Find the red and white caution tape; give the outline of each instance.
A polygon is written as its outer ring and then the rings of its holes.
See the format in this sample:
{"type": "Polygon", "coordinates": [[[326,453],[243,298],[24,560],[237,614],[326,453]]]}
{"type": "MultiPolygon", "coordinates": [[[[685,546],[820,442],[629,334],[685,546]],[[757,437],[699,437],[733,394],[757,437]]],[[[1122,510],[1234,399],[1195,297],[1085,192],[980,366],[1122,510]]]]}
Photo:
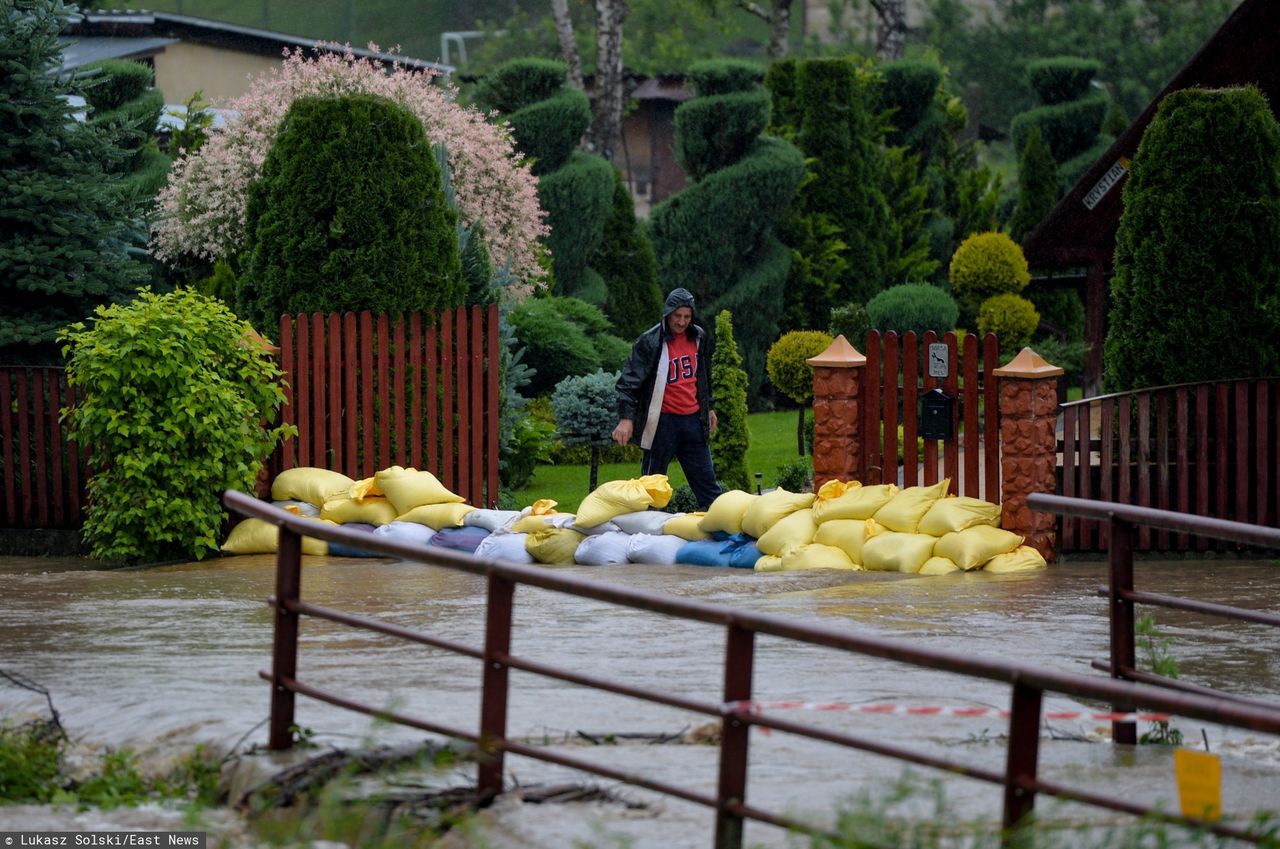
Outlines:
{"type": "MultiPolygon", "coordinates": [[[[826,703],[795,700],[769,701],[748,700],[725,704],[727,710],[756,714],[766,710],[802,710],[887,715],[926,716],[947,716],[967,718],[1008,718],[1011,713],[1007,710],[982,706],[909,705],[893,703],[866,703],[860,704],[833,702],[826,703]]],[[[1170,720],[1171,714],[1139,712],[1096,712],[1076,710],[1043,711],[1043,720],[1071,720],[1164,722],[1170,720]]]]}

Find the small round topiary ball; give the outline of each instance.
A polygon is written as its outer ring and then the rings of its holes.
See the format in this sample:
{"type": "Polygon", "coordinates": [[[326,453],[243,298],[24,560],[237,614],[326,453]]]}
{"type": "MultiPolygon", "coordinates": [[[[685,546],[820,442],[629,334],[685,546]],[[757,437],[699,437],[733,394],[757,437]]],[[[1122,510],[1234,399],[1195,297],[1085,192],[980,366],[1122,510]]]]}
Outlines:
{"type": "Polygon", "coordinates": [[[1007,234],[1000,232],[984,232],[970,235],[957,248],[952,258],[949,270],[949,278],[953,292],[963,312],[968,316],[975,316],[979,305],[989,297],[1000,294],[1018,294],[1029,284],[1030,276],[1027,262],[1021,248],[1007,234]]]}

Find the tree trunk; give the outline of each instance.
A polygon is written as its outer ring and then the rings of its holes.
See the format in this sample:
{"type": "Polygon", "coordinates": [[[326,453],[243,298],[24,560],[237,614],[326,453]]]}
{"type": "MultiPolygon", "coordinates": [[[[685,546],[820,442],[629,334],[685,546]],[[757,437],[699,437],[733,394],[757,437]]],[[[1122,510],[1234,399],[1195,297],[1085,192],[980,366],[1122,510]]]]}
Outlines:
{"type": "Polygon", "coordinates": [[[568,6],[568,0],[550,0],[559,44],[562,57],[568,65],[568,81],[570,85],[580,90],[584,89],[581,59],[578,50],[568,6]]]}
{"type": "Polygon", "coordinates": [[[623,24],[630,11],[626,0],[595,0],[597,36],[596,89],[595,115],[590,134],[591,146],[594,152],[612,162],[614,158],[614,144],[620,133],[625,99],[623,72],[623,24]]]}
{"type": "Polygon", "coordinates": [[[770,61],[785,58],[789,51],[789,31],[792,0],[772,0],[771,7],[767,11],[751,0],[736,0],[736,5],[741,9],[759,18],[767,23],[769,28],[769,41],[765,52],[770,61]]]}
{"type": "Polygon", "coordinates": [[[884,61],[893,61],[901,58],[905,41],[907,27],[906,22],[906,9],[905,0],[872,0],[872,5],[876,12],[878,20],[876,35],[876,49],[878,57],[884,61]]]}

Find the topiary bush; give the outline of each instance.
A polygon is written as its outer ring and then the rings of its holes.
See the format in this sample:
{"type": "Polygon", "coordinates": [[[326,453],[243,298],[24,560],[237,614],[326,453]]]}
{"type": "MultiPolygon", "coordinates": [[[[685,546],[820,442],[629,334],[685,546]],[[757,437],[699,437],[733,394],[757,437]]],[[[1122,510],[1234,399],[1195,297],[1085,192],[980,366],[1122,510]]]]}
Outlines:
{"type": "Polygon", "coordinates": [[[865,307],[858,303],[850,303],[832,309],[830,313],[830,323],[828,331],[833,338],[842,334],[856,348],[863,346],[868,332],[871,328],[871,322],[865,307]]]}
{"type": "Polygon", "coordinates": [[[800,405],[800,416],[797,427],[797,442],[798,454],[805,455],[804,426],[804,415],[807,402],[813,397],[813,369],[806,361],[823,352],[834,341],[830,335],[821,331],[792,331],[779,338],[769,349],[766,362],[769,379],[776,389],[800,405]]]}
{"type": "Polygon", "coordinates": [[[1018,200],[1015,212],[1009,223],[1011,238],[1020,242],[1042,221],[1053,208],[1059,198],[1059,184],[1058,167],[1048,147],[1043,140],[1040,127],[1033,127],[1019,157],[1018,178],[1018,200]]]}
{"type": "Polygon", "coordinates": [[[738,161],[749,151],[768,123],[769,94],[761,89],[747,91],[737,91],[698,98],[694,108],[678,109],[676,115],[677,161],[689,178],[695,181],[738,161]]]}
{"type": "Polygon", "coordinates": [[[658,321],[663,308],[663,294],[658,286],[656,257],[651,243],[635,216],[634,201],[619,171],[615,168],[612,207],[606,223],[600,248],[591,261],[591,266],[598,271],[607,293],[604,303],[604,311],[619,336],[625,339],[634,339],[658,321]]]}
{"type": "Polygon", "coordinates": [[[68,358],[68,378],[78,397],[68,415],[74,440],[89,452],[91,473],[84,534],[96,559],[142,563],[176,558],[201,559],[217,549],[224,519],[220,493],[228,488],[252,492],[265,459],[290,428],[263,426],[274,419],[284,400],[281,369],[251,334],[253,330],[219,302],[187,290],[159,296],[145,289],[133,303],[98,308],[90,325],[75,323],[59,335],[68,358]]]}
{"type": "Polygon", "coordinates": [[[887,145],[908,147],[918,152],[929,147],[929,136],[943,127],[944,119],[940,109],[931,109],[935,104],[935,96],[944,76],[944,71],[936,62],[920,59],[905,59],[881,64],[878,69],[884,81],[878,92],[880,110],[890,110],[888,120],[892,127],[886,138],[887,145]]]}
{"type": "Polygon", "coordinates": [[[985,232],[972,234],[960,244],[952,258],[949,270],[949,278],[954,295],[961,311],[961,318],[966,324],[976,320],[978,309],[987,298],[997,294],[1017,294],[1027,286],[1030,280],[1028,265],[1020,247],[1006,234],[999,232],[985,232]]]}
{"type": "Polygon", "coordinates": [[[1010,125],[1010,132],[1017,150],[1022,150],[1025,146],[1032,128],[1039,127],[1043,138],[1057,162],[1065,162],[1090,147],[1097,138],[1107,111],[1109,102],[1105,93],[1099,92],[1081,99],[1047,106],[1037,107],[1017,115],[1010,125]]]}
{"type": "Polygon", "coordinates": [[[907,283],[886,289],[866,304],[866,312],[871,326],[883,332],[892,331],[902,334],[911,331],[920,336],[930,330],[941,334],[955,327],[960,312],[952,296],[940,287],[926,283],[907,283]]]}
{"type": "Polygon", "coordinates": [[[1050,105],[1075,100],[1082,97],[1088,90],[1094,78],[1104,68],[1103,63],[1096,60],[1070,56],[1060,56],[1030,61],[1027,66],[1027,78],[1042,105],[1050,105]]]}
{"type": "Polygon", "coordinates": [[[750,477],[747,459],[750,437],[748,426],[747,389],[747,377],[742,367],[742,361],[733,333],[732,315],[727,311],[721,311],[715,318],[715,344],[712,359],[712,389],[716,400],[717,428],[711,437],[711,447],[716,476],[729,489],[749,490],[750,477]]]}
{"type": "Polygon", "coordinates": [[[1028,345],[1039,323],[1040,317],[1033,304],[1027,299],[1017,295],[1006,293],[992,296],[982,303],[977,320],[977,328],[980,335],[995,334],[999,340],[1001,352],[1005,354],[1014,353],[1028,345]]]}

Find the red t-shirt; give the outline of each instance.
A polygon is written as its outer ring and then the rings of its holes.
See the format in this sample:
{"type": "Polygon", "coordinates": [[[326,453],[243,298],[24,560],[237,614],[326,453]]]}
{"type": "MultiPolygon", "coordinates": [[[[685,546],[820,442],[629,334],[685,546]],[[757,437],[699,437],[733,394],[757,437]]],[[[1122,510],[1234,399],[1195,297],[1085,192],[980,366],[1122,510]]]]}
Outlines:
{"type": "Polygon", "coordinates": [[[683,333],[667,342],[668,361],[667,366],[666,384],[663,397],[662,412],[667,413],[685,415],[699,412],[696,377],[698,365],[698,355],[697,344],[683,333]]]}

